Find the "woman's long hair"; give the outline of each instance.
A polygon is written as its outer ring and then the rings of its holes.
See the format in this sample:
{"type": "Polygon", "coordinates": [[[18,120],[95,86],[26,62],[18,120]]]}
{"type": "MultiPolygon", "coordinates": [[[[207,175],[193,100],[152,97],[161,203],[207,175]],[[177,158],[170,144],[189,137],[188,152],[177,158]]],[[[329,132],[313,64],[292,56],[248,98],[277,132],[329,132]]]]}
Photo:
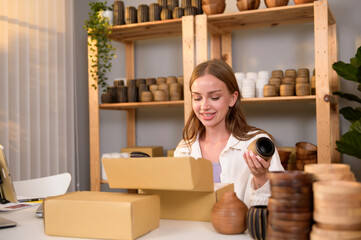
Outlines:
{"type": "MultiPolygon", "coordinates": [[[[273,137],[263,130],[247,124],[246,120],[241,109],[241,98],[240,93],[234,72],[229,65],[222,60],[209,60],[198,65],[194,68],[189,84],[189,88],[190,92],[193,84],[196,79],[207,74],[213,75],[214,76],[226,84],[228,91],[232,94],[237,91],[239,93],[236,102],[233,107],[229,107],[225,120],[226,130],[233,134],[234,137],[240,140],[248,140],[260,133],[264,133],[273,138],[273,137]]],[[[183,131],[183,139],[188,147],[197,139],[197,135],[202,136],[205,132],[205,127],[197,117],[193,109],[192,110],[183,131]]]]}

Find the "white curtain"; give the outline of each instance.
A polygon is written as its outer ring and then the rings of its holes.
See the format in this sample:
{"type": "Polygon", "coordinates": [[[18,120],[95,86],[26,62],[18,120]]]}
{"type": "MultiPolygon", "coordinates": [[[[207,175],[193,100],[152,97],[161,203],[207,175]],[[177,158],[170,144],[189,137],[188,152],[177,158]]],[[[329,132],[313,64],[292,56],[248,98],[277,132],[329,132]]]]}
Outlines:
{"type": "Polygon", "coordinates": [[[73,0],[0,0],[0,144],[4,146],[13,180],[23,180],[67,172],[73,175],[72,187],[74,187],[75,161],[76,157],[75,142],[74,64],[74,33],[73,0]]]}

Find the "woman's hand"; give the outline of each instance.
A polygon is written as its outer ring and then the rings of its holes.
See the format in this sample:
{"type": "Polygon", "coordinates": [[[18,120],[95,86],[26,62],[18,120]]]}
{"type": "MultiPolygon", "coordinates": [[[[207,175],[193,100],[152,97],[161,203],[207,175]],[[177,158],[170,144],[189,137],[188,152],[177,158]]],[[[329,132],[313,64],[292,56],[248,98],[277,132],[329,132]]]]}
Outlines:
{"type": "Polygon", "coordinates": [[[264,159],[255,154],[251,151],[246,151],[243,155],[244,158],[253,176],[254,185],[255,189],[257,189],[263,186],[268,180],[268,179],[267,175],[270,164],[271,163],[264,160],[264,159]]]}

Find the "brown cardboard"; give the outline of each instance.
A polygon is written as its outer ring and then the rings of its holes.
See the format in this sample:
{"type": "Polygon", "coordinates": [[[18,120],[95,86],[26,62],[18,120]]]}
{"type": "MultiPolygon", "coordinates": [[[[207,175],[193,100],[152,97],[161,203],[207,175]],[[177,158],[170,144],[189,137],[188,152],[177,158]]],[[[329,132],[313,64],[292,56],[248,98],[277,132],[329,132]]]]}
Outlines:
{"type": "Polygon", "coordinates": [[[229,191],[234,191],[234,184],[219,184],[220,188],[217,189],[213,192],[205,192],[183,191],[175,191],[153,190],[140,190],[139,192],[142,194],[155,194],[160,196],[161,208],[161,213],[160,215],[162,219],[184,220],[193,221],[200,221],[211,222],[211,211],[214,205],[222,196],[224,192],[229,191]]]}
{"type": "Polygon", "coordinates": [[[45,233],[49,235],[71,237],[77,237],[107,239],[134,239],[158,227],[159,227],[160,209],[159,197],[155,195],[147,195],[131,194],[108,192],[89,192],[75,192],[55,197],[46,198],[44,202],[44,223],[45,233]]]}
{"type": "Polygon", "coordinates": [[[121,151],[123,153],[139,152],[143,152],[148,154],[151,157],[160,157],[164,156],[163,147],[161,146],[140,146],[138,147],[130,147],[122,148],[121,151]]]}
{"type": "Polygon", "coordinates": [[[203,159],[195,159],[191,157],[176,158],[172,157],[155,157],[151,158],[103,158],[102,161],[108,180],[110,188],[144,189],[190,191],[213,192],[213,169],[212,164],[210,161],[203,159]]]}

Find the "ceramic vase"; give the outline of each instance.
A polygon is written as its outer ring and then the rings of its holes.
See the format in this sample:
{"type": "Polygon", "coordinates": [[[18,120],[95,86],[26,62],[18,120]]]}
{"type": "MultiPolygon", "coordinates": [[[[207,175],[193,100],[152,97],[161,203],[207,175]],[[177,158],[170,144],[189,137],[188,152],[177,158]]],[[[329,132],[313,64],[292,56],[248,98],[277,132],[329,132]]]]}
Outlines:
{"type": "Polygon", "coordinates": [[[247,213],[246,220],[248,232],[250,236],[254,239],[261,240],[265,240],[267,235],[267,206],[253,206],[251,207],[250,207],[247,213]]]}
{"type": "Polygon", "coordinates": [[[224,193],[220,200],[213,206],[211,213],[211,221],[214,228],[217,232],[224,234],[238,234],[243,233],[247,229],[246,224],[246,215],[249,208],[236,196],[235,192],[228,191],[224,193]]]}

